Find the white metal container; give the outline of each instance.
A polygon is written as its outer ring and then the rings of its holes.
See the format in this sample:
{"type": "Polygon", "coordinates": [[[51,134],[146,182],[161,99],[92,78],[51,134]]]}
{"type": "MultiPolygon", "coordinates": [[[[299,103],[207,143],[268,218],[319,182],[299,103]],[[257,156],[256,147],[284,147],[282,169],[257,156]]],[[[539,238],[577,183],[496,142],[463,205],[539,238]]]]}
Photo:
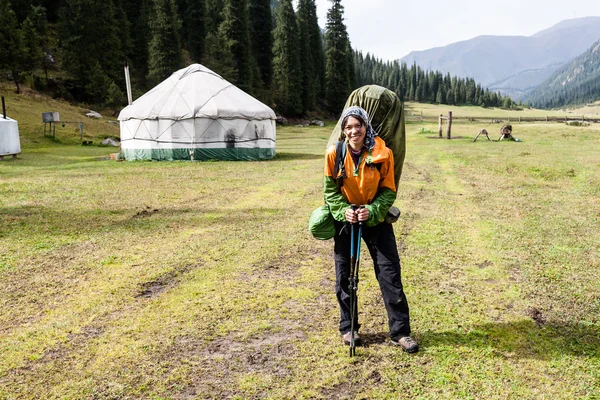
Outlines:
{"type": "Polygon", "coordinates": [[[21,153],[18,125],[17,121],[7,117],[5,118],[0,114],[0,156],[13,155],[21,153]]]}

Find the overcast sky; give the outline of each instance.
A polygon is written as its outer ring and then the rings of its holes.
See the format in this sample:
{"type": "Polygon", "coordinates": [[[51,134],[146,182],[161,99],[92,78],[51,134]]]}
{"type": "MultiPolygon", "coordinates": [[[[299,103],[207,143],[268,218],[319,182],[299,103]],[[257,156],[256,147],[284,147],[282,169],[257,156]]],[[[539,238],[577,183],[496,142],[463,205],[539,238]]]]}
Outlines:
{"type": "MultiPolygon", "coordinates": [[[[374,54],[385,61],[401,58],[414,50],[423,50],[473,38],[480,35],[519,35],[528,36],[545,29],[563,20],[588,16],[600,16],[600,0],[459,0],[455,1],[429,0],[414,1],[392,0],[343,0],[345,21],[353,48],[374,54]]],[[[325,29],[327,12],[332,4],[327,0],[316,0],[320,26],[325,29]]]]}

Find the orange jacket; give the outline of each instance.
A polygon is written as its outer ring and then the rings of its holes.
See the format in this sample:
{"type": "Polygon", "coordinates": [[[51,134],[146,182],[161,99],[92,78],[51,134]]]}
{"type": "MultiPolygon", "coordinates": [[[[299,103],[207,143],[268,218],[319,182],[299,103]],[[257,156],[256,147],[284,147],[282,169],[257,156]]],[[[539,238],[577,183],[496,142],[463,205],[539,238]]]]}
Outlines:
{"type": "Polygon", "coordinates": [[[396,190],[394,176],[394,158],[391,150],[387,148],[383,140],[376,135],[374,148],[370,152],[364,149],[360,157],[358,167],[355,167],[349,148],[347,149],[344,162],[347,178],[345,178],[341,190],[331,183],[338,177],[333,177],[336,155],[336,145],[331,146],[327,151],[325,159],[325,197],[335,219],[340,221],[344,220],[343,214],[349,204],[364,205],[369,209],[371,215],[368,226],[381,222],[387,211],[394,201],[396,190]],[[336,192],[343,196],[344,204],[339,204],[341,199],[337,200],[336,192]]]}

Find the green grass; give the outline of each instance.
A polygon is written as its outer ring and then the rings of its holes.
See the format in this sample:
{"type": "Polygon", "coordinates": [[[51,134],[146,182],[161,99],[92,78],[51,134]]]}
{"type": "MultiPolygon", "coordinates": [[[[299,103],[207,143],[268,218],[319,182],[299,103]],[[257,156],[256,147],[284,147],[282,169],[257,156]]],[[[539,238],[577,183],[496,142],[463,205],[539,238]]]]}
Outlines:
{"type": "MultiPolygon", "coordinates": [[[[122,399],[230,398],[235,399],[363,398],[374,399],[419,398],[598,398],[600,375],[600,236],[600,128],[545,124],[514,124],[514,134],[524,142],[470,142],[482,127],[495,137],[498,125],[458,123],[453,129],[454,140],[436,140],[437,124],[407,124],[407,157],[396,204],[404,212],[395,229],[402,259],[403,281],[410,305],[414,334],[422,345],[419,354],[405,355],[386,342],[386,315],[367,251],[363,252],[359,307],[365,345],[352,360],[338,337],[331,241],[317,242],[306,231],[308,216],[322,201],[323,150],[332,128],[278,128],[277,158],[266,162],[118,162],[105,160],[112,148],[85,147],[39,139],[39,126],[21,124],[23,152],[17,160],[0,161],[0,398],[122,399]],[[436,133],[417,134],[421,127],[436,133]]],[[[94,140],[106,132],[100,123],[88,132],[94,140]]]]}
{"type": "Polygon", "coordinates": [[[554,110],[529,109],[525,108],[521,110],[512,110],[492,107],[488,108],[484,108],[475,106],[452,106],[440,104],[430,104],[410,102],[405,103],[408,117],[421,115],[431,117],[436,117],[442,114],[446,116],[448,111],[452,111],[454,117],[465,118],[463,117],[484,118],[510,118],[513,122],[518,121],[519,117],[533,117],[542,118],[548,116],[559,117],[566,117],[572,119],[580,119],[582,115],[589,117],[597,117],[600,112],[600,105],[592,105],[566,109],[554,110]]]}

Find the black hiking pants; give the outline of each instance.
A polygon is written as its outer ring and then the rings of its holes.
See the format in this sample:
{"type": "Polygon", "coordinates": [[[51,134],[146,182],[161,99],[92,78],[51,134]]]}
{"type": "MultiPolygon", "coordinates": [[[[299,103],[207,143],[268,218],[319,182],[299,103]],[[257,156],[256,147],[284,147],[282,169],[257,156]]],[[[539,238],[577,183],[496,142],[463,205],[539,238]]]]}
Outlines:
{"type": "MultiPolygon", "coordinates": [[[[409,309],[406,297],[403,291],[401,279],[400,262],[393,228],[391,224],[383,222],[373,227],[362,226],[362,237],[367,246],[374,264],[375,275],[378,281],[388,316],[389,334],[391,338],[410,335],[409,309]]],[[[350,331],[351,327],[350,307],[351,301],[349,290],[351,239],[351,229],[348,224],[345,228],[343,223],[335,221],[336,232],[334,239],[334,257],[336,272],[336,294],[340,309],[340,322],[339,329],[342,334],[350,331]]],[[[355,321],[356,331],[360,327],[357,315],[355,321]]],[[[354,225],[355,236],[358,230],[358,225],[354,225]]]]}

